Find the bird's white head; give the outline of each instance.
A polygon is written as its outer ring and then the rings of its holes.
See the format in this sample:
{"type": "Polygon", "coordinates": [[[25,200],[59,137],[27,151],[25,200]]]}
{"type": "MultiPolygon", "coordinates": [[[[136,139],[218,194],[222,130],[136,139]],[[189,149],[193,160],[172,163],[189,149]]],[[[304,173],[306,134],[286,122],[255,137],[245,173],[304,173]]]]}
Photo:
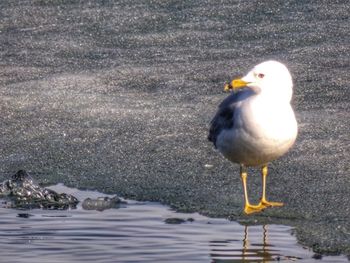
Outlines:
{"type": "Polygon", "coordinates": [[[278,96],[279,99],[285,99],[290,101],[292,96],[292,88],[293,86],[291,74],[285,65],[281,63],[276,61],[270,60],[261,63],[255,66],[247,75],[242,78],[233,80],[230,85],[225,86],[225,90],[231,89],[235,90],[239,89],[243,87],[247,87],[251,88],[255,92],[263,95],[272,96],[278,96]]]}

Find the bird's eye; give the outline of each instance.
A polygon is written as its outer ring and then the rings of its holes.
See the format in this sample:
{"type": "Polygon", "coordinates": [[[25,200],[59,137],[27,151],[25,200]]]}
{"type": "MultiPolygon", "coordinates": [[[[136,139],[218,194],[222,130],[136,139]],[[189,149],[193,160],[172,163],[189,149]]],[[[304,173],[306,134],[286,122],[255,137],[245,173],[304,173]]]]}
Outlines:
{"type": "Polygon", "coordinates": [[[262,77],[263,79],[265,75],[263,73],[259,73],[258,76],[258,77],[262,79],[262,77]]]}

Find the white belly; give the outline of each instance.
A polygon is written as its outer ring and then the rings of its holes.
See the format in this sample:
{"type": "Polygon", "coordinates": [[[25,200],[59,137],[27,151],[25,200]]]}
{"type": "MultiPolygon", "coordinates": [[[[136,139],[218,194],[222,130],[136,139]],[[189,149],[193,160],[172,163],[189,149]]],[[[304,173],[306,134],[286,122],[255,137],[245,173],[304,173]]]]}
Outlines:
{"type": "Polygon", "coordinates": [[[281,107],[263,107],[259,104],[251,104],[248,108],[243,105],[234,113],[234,126],[230,129],[223,130],[218,136],[217,147],[222,154],[228,159],[233,162],[247,165],[248,166],[256,166],[265,164],[276,159],[286,153],[294,143],[297,135],[297,123],[292,109],[289,104],[281,107]]]}

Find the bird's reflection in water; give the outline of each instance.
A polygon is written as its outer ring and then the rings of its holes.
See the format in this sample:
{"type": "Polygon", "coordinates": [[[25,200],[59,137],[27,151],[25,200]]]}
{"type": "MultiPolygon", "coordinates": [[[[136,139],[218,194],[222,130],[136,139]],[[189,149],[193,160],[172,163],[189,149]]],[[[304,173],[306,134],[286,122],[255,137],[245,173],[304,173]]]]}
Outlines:
{"type": "Polygon", "coordinates": [[[261,226],[261,232],[257,233],[257,229],[258,228],[254,227],[254,234],[251,238],[249,235],[249,226],[244,227],[243,239],[232,240],[214,241],[210,242],[212,263],[224,263],[245,262],[249,263],[254,262],[267,262],[284,260],[288,259],[291,260],[295,260],[298,258],[284,255],[280,255],[279,250],[269,243],[268,238],[268,225],[261,226]]]}

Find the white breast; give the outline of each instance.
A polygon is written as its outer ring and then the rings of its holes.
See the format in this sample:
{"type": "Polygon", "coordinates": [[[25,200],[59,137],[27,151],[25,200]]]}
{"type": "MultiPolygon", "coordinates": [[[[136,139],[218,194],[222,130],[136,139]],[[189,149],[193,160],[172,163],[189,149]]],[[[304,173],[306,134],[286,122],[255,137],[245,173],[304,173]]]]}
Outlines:
{"type": "Polygon", "coordinates": [[[218,137],[217,147],[225,157],[231,161],[251,166],[261,165],[271,161],[285,154],[295,141],[297,134],[297,123],[295,119],[294,113],[289,103],[276,102],[276,100],[267,104],[265,99],[260,99],[260,95],[245,101],[235,110],[234,119],[234,125],[231,129],[223,130],[218,137]]]}

